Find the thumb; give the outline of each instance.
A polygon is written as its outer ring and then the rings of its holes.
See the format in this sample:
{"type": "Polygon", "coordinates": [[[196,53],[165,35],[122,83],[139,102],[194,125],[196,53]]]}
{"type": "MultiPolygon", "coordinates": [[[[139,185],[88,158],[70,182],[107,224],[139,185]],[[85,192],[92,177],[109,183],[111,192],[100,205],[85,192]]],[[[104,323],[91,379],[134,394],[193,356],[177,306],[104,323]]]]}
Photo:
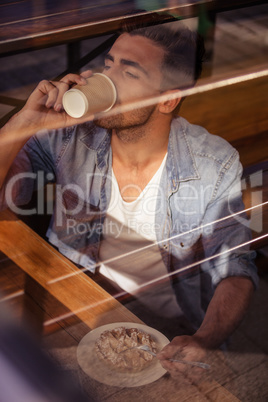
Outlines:
{"type": "Polygon", "coordinates": [[[188,344],[191,338],[190,336],[182,335],[183,336],[178,336],[176,337],[168,344],[157,354],[157,358],[160,360],[168,359],[173,357],[176,353],[180,353],[184,351],[183,350],[188,344]]]}
{"type": "Polygon", "coordinates": [[[164,347],[157,355],[156,357],[160,360],[164,360],[167,359],[172,358],[174,354],[178,351],[178,347],[173,346],[172,343],[170,343],[164,347]]]}

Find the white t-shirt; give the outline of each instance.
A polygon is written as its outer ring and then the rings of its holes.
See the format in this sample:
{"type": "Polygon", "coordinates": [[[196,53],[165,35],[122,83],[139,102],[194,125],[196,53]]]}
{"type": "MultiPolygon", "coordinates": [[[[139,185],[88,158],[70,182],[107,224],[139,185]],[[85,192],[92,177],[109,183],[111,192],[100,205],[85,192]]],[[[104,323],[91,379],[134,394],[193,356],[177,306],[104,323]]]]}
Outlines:
{"type": "Polygon", "coordinates": [[[117,181],[113,172],[111,199],[104,223],[103,234],[103,240],[100,247],[100,259],[102,263],[100,267],[100,273],[116,284],[122,289],[134,295],[151,309],[155,311],[160,315],[167,317],[173,317],[181,315],[181,311],[176,301],[176,298],[169,279],[153,284],[146,288],[144,284],[167,274],[167,270],[163,262],[156,240],[156,230],[160,230],[155,225],[156,204],[161,176],[166,162],[167,154],[161,164],[158,170],[150,181],[140,194],[137,199],[132,202],[126,202],[122,199],[117,181]]]}

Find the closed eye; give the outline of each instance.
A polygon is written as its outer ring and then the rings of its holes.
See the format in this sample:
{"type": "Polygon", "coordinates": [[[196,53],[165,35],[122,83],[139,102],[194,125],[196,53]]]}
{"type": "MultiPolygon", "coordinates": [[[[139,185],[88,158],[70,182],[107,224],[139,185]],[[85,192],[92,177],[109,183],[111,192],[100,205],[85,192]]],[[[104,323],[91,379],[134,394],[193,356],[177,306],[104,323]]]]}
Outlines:
{"type": "MultiPolygon", "coordinates": [[[[142,73],[146,76],[148,77],[149,75],[148,71],[145,70],[138,62],[126,59],[120,59],[120,63],[121,65],[126,67],[127,68],[131,67],[138,71],[142,73]]],[[[104,69],[107,70],[110,68],[110,64],[114,63],[114,58],[109,52],[105,57],[105,64],[106,62],[104,69]]],[[[134,79],[138,79],[141,77],[140,76],[131,72],[127,70],[126,73],[129,76],[134,79]]]]}
{"type": "Polygon", "coordinates": [[[139,79],[139,76],[136,75],[128,71],[126,71],[126,74],[132,78],[135,79],[139,79]]]}

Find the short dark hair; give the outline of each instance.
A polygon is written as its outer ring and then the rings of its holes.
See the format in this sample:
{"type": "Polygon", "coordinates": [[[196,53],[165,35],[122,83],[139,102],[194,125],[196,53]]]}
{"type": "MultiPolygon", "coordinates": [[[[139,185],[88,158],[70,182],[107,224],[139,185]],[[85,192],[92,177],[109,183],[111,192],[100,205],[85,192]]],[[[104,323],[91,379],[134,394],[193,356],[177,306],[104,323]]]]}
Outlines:
{"type": "Polygon", "coordinates": [[[165,52],[162,65],[163,75],[162,91],[170,89],[180,89],[193,86],[200,75],[202,71],[202,64],[204,53],[204,43],[202,37],[196,32],[192,31],[183,25],[181,21],[178,21],[179,28],[175,29],[168,23],[157,25],[138,27],[140,26],[125,26],[123,32],[127,33],[133,36],[139,35],[148,38],[163,48],[165,52]]]}

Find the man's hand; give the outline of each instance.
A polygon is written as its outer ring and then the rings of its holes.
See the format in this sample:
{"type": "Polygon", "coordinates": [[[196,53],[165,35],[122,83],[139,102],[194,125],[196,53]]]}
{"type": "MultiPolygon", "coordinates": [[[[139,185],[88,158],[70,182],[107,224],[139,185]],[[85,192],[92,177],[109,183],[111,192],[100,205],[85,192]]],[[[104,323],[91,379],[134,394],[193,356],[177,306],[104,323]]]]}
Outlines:
{"type": "Polygon", "coordinates": [[[85,85],[86,79],[92,75],[92,71],[86,71],[80,75],[69,74],[60,81],[42,81],[31,94],[24,107],[7,122],[5,126],[0,129],[0,188],[2,187],[9,169],[14,159],[27,140],[37,132],[42,129],[53,129],[62,128],[73,125],[82,123],[89,120],[94,119],[88,116],[79,119],[75,119],[66,114],[62,107],[62,98],[64,93],[72,86],[76,84],[85,85]]]}
{"type": "Polygon", "coordinates": [[[157,354],[157,357],[160,361],[162,365],[170,374],[175,380],[178,377],[185,376],[189,382],[194,382],[199,381],[203,375],[208,373],[204,369],[192,366],[174,362],[171,362],[167,359],[175,358],[180,359],[187,361],[195,361],[206,362],[207,351],[194,336],[188,336],[179,336],[174,338],[168,345],[163,348],[161,352],[157,354]]]}
{"type": "Polygon", "coordinates": [[[254,291],[254,286],[250,278],[244,277],[229,277],[222,280],[217,287],[213,296],[210,302],[203,321],[200,327],[194,335],[195,339],[197,340],[208,349],[215,349],[220,347],[224,343],[240,324],[245,315],[254,291]]]}
{"type": "Polygon", "coordinates": [[[39,83],[28,99],[24,107],[15,117],[18,128],[27,135],[31,135],[41,129],[53,129],[66,127],[74,124],[78,124],[91,118],[89,117],[82,119],[75,119],[71,117],[63,110],[62,101],[63,96],[66,91],[75,84],[84,85],[86,84],[86,79],[92,75],[91,71],[87,70],[80,75],[72,74],[68,74],[59,81],[48,81],[44,80],[39,83]]]}
{"type": "Polygon", "coordinates": [[[177,363],[167,361],[168,358],[176,358],[185,360],[206,362],[208,355],[215,353],[218,349],[234,331],[240,323],[244,316],[248,307],[253,291],[253,285],[250,279],[246,277],[228,277],[220,282],[208,307],[205,317],[201,326],[193,336],[179,336],[174,338],[157,356],[160,360],[163,367],[170,372],[171,376],[174,377],[183,374],[192,381],[197,381],[206,370],[177,363]]]}

